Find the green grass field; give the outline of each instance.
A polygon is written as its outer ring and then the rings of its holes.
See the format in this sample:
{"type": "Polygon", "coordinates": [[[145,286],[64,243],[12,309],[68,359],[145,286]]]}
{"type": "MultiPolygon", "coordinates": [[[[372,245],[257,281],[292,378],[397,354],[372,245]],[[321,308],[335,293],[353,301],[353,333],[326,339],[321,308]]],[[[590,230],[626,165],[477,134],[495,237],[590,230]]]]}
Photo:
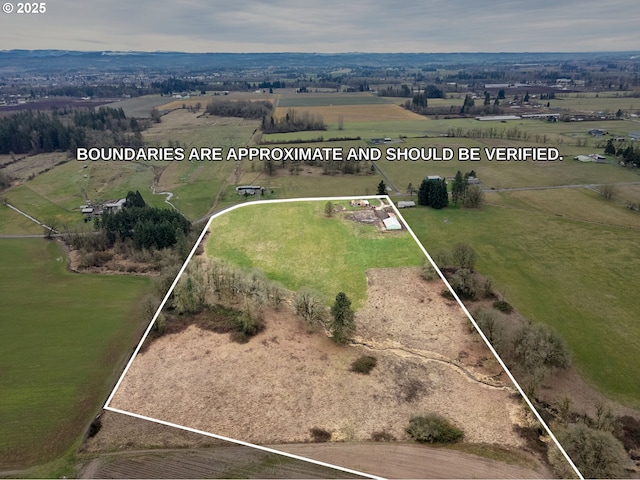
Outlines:
{"type": "Polygon", "coordinates": [[[242,267],[262,269],[269,278],[281,282],[285,287],[294,291],[306,286],[316,289],[323,295],[326,303],[330,305],[338,292],[344,291],[352,301],[355,309],[361,308],[367,299],[365,269],[372,268],[393,267],[423,264],[424,256],[407,232],[381,233],[373,227],[342,219],[339,215],[329,218],[324,215],[324,201],[252,205],[236,209],[213,220],[206,250],[209,256],[223,258],[242,267]]]}
{"type": "MultiPolygon", "coordinates": [[[[636,215],[619,206],[617,216],[602,199],[591,196],[591,192],[577,192],[572,190],[564,193],[556,192],[551,200],[547,191],[512,194],[492,194],[487,198],[501,206],[486,206],[480,211],[451,208],[438,211],[426,208],[405,209],[402,213],[429,253],[449,248],[457,242],[469,243],[478,253],[477,270],[493,278],[495,287],[530,321],[546,323],[556,328],[567,341],[574,356],[574,362],[587,381],[612,398],[636,407],[640,406],[640,372],[633,368],[640,360],[640,326],[637,321],[637,292],[640,287],[637,255],[638,221],[631,216],[636,215]],[[600,208],[611,216],[609,224],[595,223],[584,218],[589,212],[600,208]],[[579,219],[564,218],[560,215],[574,216],[579,219]]],[[[605,221],[605,213],[594,219],[605,221]]]]}
{"type": "Polygon", "coordinates": [[[2,204],[0,204],[0,234],[11,235],[39,235],[43,234],[43,228],[2,204]]]}
{"type": "Polygon", "coordinates": [[[307,107],[320,106],[343,105],[363,105],[370,104],[393,103],[385,97],[380,97],[367,93],[363,93],[355,94],[351,93],[349,94],[300,94],[293,96],[284,96],[279,100],[278,107],[307,107]]]}
{"type": "Polygon", "coordinates": [[[108,394],[115,380],[114,376],[131,350],[142,326],[136,311],[137,300],[150,288],[150,279],[136,277],[75,274],[67,271],[65,254],[56,242],[43,240],[2,239],[0,249],[0,303],[3,307],[0,319],[2,330],[0,337],[0,403],[0,467],[8,469],[47,462],[59,456],[72,446],[108,394]]]}

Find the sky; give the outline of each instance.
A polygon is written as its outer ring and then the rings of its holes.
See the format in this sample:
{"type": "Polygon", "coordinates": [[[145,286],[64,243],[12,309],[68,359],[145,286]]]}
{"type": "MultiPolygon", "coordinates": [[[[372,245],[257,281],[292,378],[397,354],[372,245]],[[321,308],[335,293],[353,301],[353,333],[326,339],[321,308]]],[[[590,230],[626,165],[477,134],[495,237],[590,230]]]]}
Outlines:
{"type": "Polygon", "coordinates": [[[640,51],[640,0],[401,0],[274,0],[270,1],[236,0],[223,2],[216,0],[46,0],[44,13],[17,14],[18,2],[2,0],[4,10],[8,2],[13,8],[13,13],[0,13],[0,50],[19,49],[56,49],[94,51],[112,50],[123,51],[245,52],[308,52],[331,53],[354,52],[539,52],[640,51]]]}

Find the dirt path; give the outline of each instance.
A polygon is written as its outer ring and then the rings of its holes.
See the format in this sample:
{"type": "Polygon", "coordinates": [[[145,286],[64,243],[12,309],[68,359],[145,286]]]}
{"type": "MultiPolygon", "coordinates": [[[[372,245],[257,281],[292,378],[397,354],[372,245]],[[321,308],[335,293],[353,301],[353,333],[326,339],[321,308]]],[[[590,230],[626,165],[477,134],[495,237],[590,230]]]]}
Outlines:
{"type": "MultiPolygon", "coordinates": [[[[231,474],[236,477],[253,478],[361,478],[342,471],[241,446],[219,446],[213,448],[144,450],[112,453],[87,461],[80,470],[80,478],[228,478],[231,474]]],[[[369,443],[363,444],[325,444],[295,444],[269,446],[272,448],[333,465],[340,465],[355,471],[367,471],[370,475],[391,478],[551,478],[551,473],[543,469],[536,470],[528,467],[503,463],[458,451],[412,444],[369,443]]]]}

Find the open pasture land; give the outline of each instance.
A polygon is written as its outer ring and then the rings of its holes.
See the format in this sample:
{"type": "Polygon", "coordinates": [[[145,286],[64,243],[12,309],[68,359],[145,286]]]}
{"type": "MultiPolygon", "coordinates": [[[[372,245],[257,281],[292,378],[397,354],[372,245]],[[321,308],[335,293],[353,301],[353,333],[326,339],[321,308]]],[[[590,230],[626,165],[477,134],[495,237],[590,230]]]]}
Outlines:
{"type": "MultiPolygon", "coordinates": [[[[321,197],[335,195],[376,195],[377,186],[380,181],[380,177],[376,175],[322,175],[321,168],[317,167],[313,169],[304,169],[300,175],[289,175],[285,169],[277,175],[272,177],[262,174],[258,176],[250,172],[243,175],[243,184],[257,184],[265,187],[265,193],[261,199],[321,197]],[[314,172],[308,175],[306,171],[314,172]]],[[[238,195],[233,188],[229,187],[223,204],[228,205],[253,200],[252,196],[245,198],[238,195]]]]}
{"type": "Polygon", "coordinates": [[[440,249],[449,249],[457,242],[464,242],[472,246],[478,253],[477,271],[493,278],[495,288],[527,318],[534,322],[544,322],[556,328],[568,343],[578,370],[588,382],[610,398],[636,408],[640,407],[640,374],[631,367],[640,361],[640,326],[637,321],[637,292],[640,287],[637,253],[639,227],[622,205],[617,211],[589,192],[567,190],[550,195],[549,191],[488,194],[487,201],[498,205],[488,205],[477,211],[451,208],[440,210],[419,208],[402,211],[405,218],[427,250],[432,253],[440,249]],[[587,212],[604,208],[612,218],[608,220],[600,213],[595,219],[606,224],[587,221],[580,208],[587,212]],[[565,218],[561,215],[574,216],[578,219],[565,218]]]}
{"type": "Polygon", "coordinates": [[[563,110],[570,110],[576,112],[593,113],[602,112],[610,114],[614,114],[620,109],[625,114],[640,114],[640,97],[638,92],[619,91],[619,92],[579,93],[564,93],[560,92],[556,93],[556,98],[549,100],[551,107],[563,110]],[[624,96],[626,95],[636,95],[634,96],[624,96]]]}
{"type": "Polygon", "coordinates": [[[640,204],[640,185],[616,185],[614,192],[614,198],[619,201],[623,202],[626,204],[640,204]]]}
{"type": "Polygon", "coordinates": [[[329,124],[336,129],[341,118],[345,125],[348,122],[362,122],[375,121],[383,117],[387,121],[425,120],[422,116],[396,105],[390,104],[358,104],[356,105],[342,105],[299,107],[285,107],[279,106],[275,111],[275,118],[282,118],[291,110],[298,114],[302,115],[306,112],[313,116],[318,116],[322,118],[325,123],[329,124]]]}
{"type": "Polygon", "coordinates": [[[43,235],[43,228],[27,218],[11,209],[8,206],[0,204],[0,235],[43,235]]]}
{"type": "Polygon", "coordinates": [[[0,294],[2,333],[0,337],[0,409],[3,418],[0,424],[0,467],[8,469],[50,461],[65,452],[77,439],[98,409],[114,380],[114,372],[120,367],[134,344],[142,326],[136,311],[136,302],[151,286],[147,278],[120,276],[80,275],[66,271],[66,255],[56,242],[43,240],[3,239],[0,249],[0,294]]]}
{"type": "Polygon", "coordinates": [[[161,106],[169,102],[170,98],[158,94],[132,98],[118,101],[107,105],[106,106],[113,108],[122,108],[127,117],[147,118],[151,118],[151,111],[155,108],[162,110],[161,106]]]}
{"type": "Polygon", "coordinates": [[[348,105],[352,106],[361,105],[386,104],[393,103],[390,99],[373,95],[369,93],[363,93],[327,94],[303,93],[292,95],[281,95],[279,100],[277,106],[282,108],[289,107],[312,107],[335,106],[344,106],[348,105]]]}
{"type": "MultiPolygon", "coordinates": [[[[368,121],[346,121],[346,114],[343,130],[339,130],[336,117],[336,123],[327,124],[327,130],[321,131],[310,131],[268,134],[263,135],[262,139],[269,142],[285,142],[296,141],[300,139],[312,141],[322,136],[325,140],[330,138],[359,137],[364,141],[376,138],[392,137],[397,139],[399,136],[416,137],[426,136],[432,121],[426,117],[417,116],[410,119],[387,121],[376,121],[372,119],[368,121]]],[[[395,112],[396,106],[391,105],[374,106],[388,111],[392,107],[395,112]]],[[[408,111],[404,111],[408,114],[416,115],[408,111]]]]}
{"type": "MultiPolygon", "coordinates": [[[[459,169],[463,173],[474,170],[484,187],[495,189],[570,185],[639,182],[640,178],[636,169],[628,169],[615,164],[582,163],[574,160],[572,156],[566,155],[567,151],[575,152],[575,148],[559,147],[559,153],[565,157],[562,161],[488,161],[483,153],[485,148],[493,149],[499,143],[481,139],[475,140],[463,138],[430,138],[426,139],[407,139],[404,143],[389,145],[394,148],[436,148],[439,153],[445,147],[452,148],[457,157],[449,161],[425,161],[421,160],[411,161],[388,161],[383,159],[376,164],[395,186],[404,192],[410,182],[414,188],[419,188],[421,182],[428,175],[438,175],[446,177],[453,177],[459,169]],[[482,160],[478,161],[458,161],[457,152],[460,147],[469,148],[480,148],[482,160]]],[[[524,142],[507,142],[503,141],[499,144],[517,147],[527,147],[532,145],[524,142]]],[[[593,152],[598,150],[580,148],[586,152],[593,152]]]]}
{"type": "Polygon", "coordinates": [[[53,168],[58,164],[62,162],[68,161],[68,155],[64,152],[51,152],[32,156],[24,155],[12,156],[14,155],[0,155],[0,165],[7,164],[2,170],[5,174],[9,175],[13,180],[24,181],[39,174],[44,171],[53,168]],[[20,159],[17,161],[13,160],[20,159]]]}
{"type": "MultiPolygon", "coordinates": [[[[191,148],[224,148],[224,156],[229,148],[235,148],[249,144],[259,123],[238,118],[206,116],[199,116],[186,110],[177,110],[164,116],[161,123],[153,126],[145,132],[145,140],[154,145],[167,146],[169,140],[176,142],[185,147],[185,153],[188,157],[191,148]]],[[[209,212],[220,189],[225,188],[229,180],[233,183],[231,176],[235,167],[235,161],[184,161],[164,162],[164,169],[158,180],[157,191],[166,191],[173,192],[172,204],[191,220],[196,220],[209,212]]]]}
{"type": "MultiPolygon", "coordinates": [[[[281,282],[285,287],[294,291],[306,286],[312,287],[322,293],[327,304],[331,303],[338,292],[343,291],[351,298],[355,308],[363,307],[366,297],[367,282],[364,273],[366,269],[410,265],[421,265],[425,258],[407,232],[382,233],[370,226],[335,217],[329,218],[324,214],[325,201],[313,202],[293,202],[274,205],[260,204],[243,207],[214,219],[206,249],[208,256],[223,258],[242,267],[262,269],[269,278],[281,282]],[[310,256],[323,260],[321,265],[309,260],[310,256]]],[[[337,205],[347,205],[349,201],[333,201],[337,205]]]]}
{"type": "Polygon", "coordinates": [[[154,168],[151,162],[123,162],[90,161],[82,162],[71,160],[27,181],[22,185],[12,188],[3,194],[7,201],[23,211],[46,223],[50,219],[55,219],[59,227],[65,226],[78,229],[84,222],[79,207],[89,201],[95,203],[124,198],[128,191],[140,191],[148,204],[160,207],[167,206],[164,202],[165,197],[152,194],[150,190],[154,180],[154,168]]]}
{"type": "Polygon", "coordinates": [[[29,185],[21,185],[3,193],[3,197],[9,203],[43,223],[51,222],[77,229],[84,223],[80,211],[73,212],[60,206],[48,199],[29,187],[29,185]]]}

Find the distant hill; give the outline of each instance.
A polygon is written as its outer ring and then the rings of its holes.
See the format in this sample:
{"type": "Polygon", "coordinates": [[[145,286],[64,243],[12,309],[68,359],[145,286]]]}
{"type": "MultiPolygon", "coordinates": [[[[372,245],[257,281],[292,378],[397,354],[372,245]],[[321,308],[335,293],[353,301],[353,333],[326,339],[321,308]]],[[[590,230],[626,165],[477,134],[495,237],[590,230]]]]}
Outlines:
{"type": "Polygon", "coordinates": [[[170,52],[131,52],[99,51],[91,52],[56,50],[0,50],[0,72],[19,68],[21,72],[32,72],[42,70],[60,72],[94,68],[100,71],[124,72],[130,70],[194,72],[240,68],[263,68],[267,66],[284,68],[307,67],[329,67],[333,68],[350,67],[428,67],[432,68],[490,64],[522,64],[605,59],[627,59],[640,52],[548,53],[533,52],[511,53],[341,53],[331,54],[309,53],[192,53],[170,52]]]}

